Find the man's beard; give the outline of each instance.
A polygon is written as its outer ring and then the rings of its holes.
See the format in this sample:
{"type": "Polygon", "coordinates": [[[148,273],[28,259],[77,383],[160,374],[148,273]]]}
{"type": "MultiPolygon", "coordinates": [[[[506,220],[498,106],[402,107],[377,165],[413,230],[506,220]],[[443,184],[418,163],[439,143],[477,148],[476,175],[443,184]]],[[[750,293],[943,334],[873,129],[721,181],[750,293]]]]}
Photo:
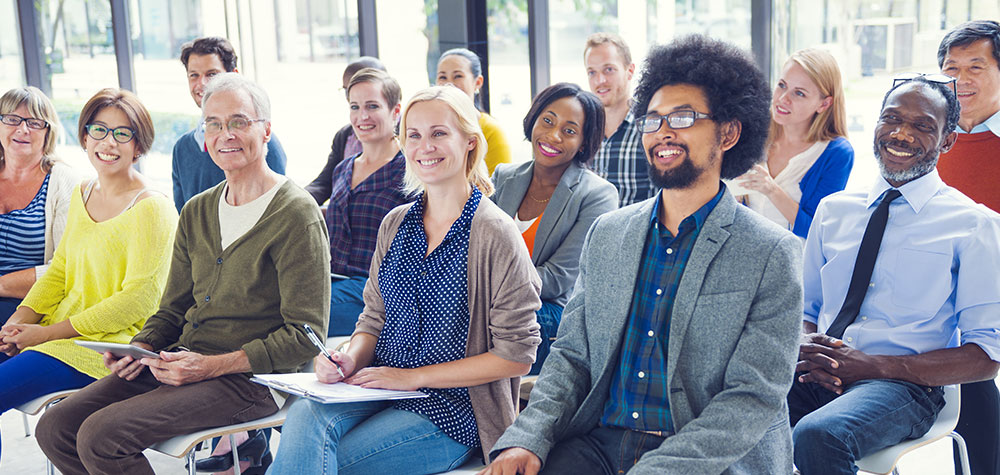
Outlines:
{"type": "MultiPolygon", "coordinates": [[[[672,144],[684,149],[684,157],[683,161],[672,169],[668,170],[661,170],[655,164],[655,159],[652,159],[652,149],[647,149],[647,158],[650,180],[655,187],[663,189],[684,189],[689,188],[701,177],[705,170],[696,166],[690,156],[689,151],[687,146],[679,144],[672,144]]],[[[717,142],[710,151],[711,157],[716,157],[719,150],[719,145],[717,142]]],[[[714,164],[715,159],[709,161],[714,164]]]]}
{"type": "Polygon", "coordinates": [[[939,158],[939,153],[930,151],[925,152],[924,156],[919,159],[914,161],[908,168],[901,170],[891,170],[887,168],[881,154],[881,145],[891,142],[881,142],[876,141],[874,147],[874,154],[880,169],[881,175],[888,181],[900,183],[905,183],[925,175],[934,170],[939,158]]]}

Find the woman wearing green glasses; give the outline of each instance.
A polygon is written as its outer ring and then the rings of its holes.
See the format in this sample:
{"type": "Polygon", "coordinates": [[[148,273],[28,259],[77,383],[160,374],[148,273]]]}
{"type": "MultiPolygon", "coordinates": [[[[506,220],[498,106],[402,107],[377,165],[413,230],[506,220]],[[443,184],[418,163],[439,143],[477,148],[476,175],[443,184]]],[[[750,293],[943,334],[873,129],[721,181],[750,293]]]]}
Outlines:
{"type": "Polygon", "coordinates": [[[0,369],[0,412],[51,392],[82,387],[110,373],[99,354],[75,344],[73,340],[86,340],[128,343],[157,308],[166,279],[177,215],[173,205],[166,196],[149,188],[150,182],[131,166],[151,147],[154,133],[149,113],[134,94],[120,89],[104,89],[89,100],[81,113],[78,137],[97,173],[97,178],[83,183],[71,193],[66,229],[49,268],[32,287],[20,305],[0,331],[0,349],[4,354],[0,369]]]}
{"type": "Polygon", "coordinates": [[[43,274],[64,231],[71,193],[80,181],[74,170],[55,158],[55,145],[61,129],[56,111],[50,100],[35,87],[22,87],[9,90],[0,97],[0,325],[5,323],[27,293],[33,283],[43,274]]]}

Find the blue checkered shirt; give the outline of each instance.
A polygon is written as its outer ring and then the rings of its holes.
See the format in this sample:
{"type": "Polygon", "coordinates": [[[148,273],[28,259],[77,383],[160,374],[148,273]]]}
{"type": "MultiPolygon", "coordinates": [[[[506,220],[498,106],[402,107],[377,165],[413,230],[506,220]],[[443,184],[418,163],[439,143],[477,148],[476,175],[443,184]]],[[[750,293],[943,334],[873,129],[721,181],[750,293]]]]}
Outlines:
{"type": "Polygon", "coordinates": [[[405,159],[401,151],[389,162],[374,172],[352,189],[354,161],[360,154],[340,162],[332,172],[332,190],[326,213],[326,217],[331,247],[331,272],[352,276],[368,276],[371,259],[376,246],[377,234],[382,220],[387,213],[397,206],[413,200],[404,193],[402,183],[405,170],[405,159]]]}
{"type": "Polygon", "coordinates": [[[610,392],[601,421],[602,425],[634,430],[657,431],[673,431],[668,396],[667,352],[669,335],[669,319],[677,289],[692,249],[706,219],[723,195],[725,187],[720,184],[720,191],[715,197],[681,222],[676,236],[658,222],[658,213],[661,201],[657,196],[650,220],[650,229],[644,246],[642,264],[638,273],[628,321],[621,346],[621,356],[611,383],[610,392]]]}
{"type": "Polygon", "coordinates": [[[591,167],[594,172],[611,183],[618,189],[620,207],[648,199],[656,194],[656,190],[651,183],[648,176],[648,165],[641,141],[642,134],[630,112],[613,135],[604,139],[598,151],[591,162],[591,167]]]}

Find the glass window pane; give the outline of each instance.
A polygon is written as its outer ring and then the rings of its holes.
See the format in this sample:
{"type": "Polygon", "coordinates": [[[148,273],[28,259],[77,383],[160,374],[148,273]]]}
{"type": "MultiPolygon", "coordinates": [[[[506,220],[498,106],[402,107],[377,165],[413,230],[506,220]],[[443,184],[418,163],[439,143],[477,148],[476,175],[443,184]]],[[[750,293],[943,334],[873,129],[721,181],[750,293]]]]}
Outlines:
{"type": "Polygon", "coordinates": [[[51,96],[66,132],[57,152],[61,158],[83,174],[93,174],[92,168],[79,146],[76,136],[79,114],[86,101],[101,88],[118,86],[117,66],[113,42],[110,2],[94,0],[42,0],[34,2],[40,18],[41,40],[47,71],[43,73],[43,80],[51,85],[51,96]]]}
{"type": "Polygon", "coordinates": [[[379,56],[389,72],[401,85],[404,101],[418,91],[432,84],[440,51],[438,37],[438,0],[409,1],[401,2],[393,0],[376,0],[376,8],[379,56]]]}
{"type": "Polygon", "coordinates": [[[872,152],[873,132],[884,95],[892,85],[892,78],[899,73],[914,71],[927,73],[939,71],[936,54],[940,41],[948,30],[967,20],[1000,17],[1000,5],[990,0],[973,0],[969,2],[950,2],[946,0],[825,0],[821,2],[794,0],[776,0],[774,5],[775,23],[775,40],[772,46],[773,69],[772,78],[776,81],[786,58],[797,50],[811,47],[827,50],[837,59],[844,79],[849,138],[855,151],[854,167],[847,186],[851,189],[867,189],[880,174],[872,152]]]}
{"type": "Polygon", "coordinates": [[[24,85],[23,63],[17,18],[15,0],[0,1],[0,91],[5,91],[12,88],[24,85]]]}
{"type": "Polygon", "coordinates": [[[357,0],[298,0],[294,2],[271,0],[250,0],[250,11],[241,11],[241,31],[250,31],[236,47],[241,56],[242,71],[261,85],[270,97],[272,112],[272,133],[278,137],[287,157],[286,175],[301,185],[309,184],[326,164],[333,135],[348,122],[348,109],[341,87],[341,78],[346,65],[360,56],[357,27],[357,0]],[[245,25],[248,18],[253,25],[245,25]]]}
{"type": "Polygon", "coordinates": [[[522,121],[530,106],[532,98],[531,93],[528,40],[528,27],[527,4],[523,2],[489,2],[488,19],[489,43],[490,113],[500,124],[511,147],[512,158],[515,162],[531,159],[531,144],[523,139],[522,121]]]}
{"type": "Polygon", "coordinates": [[[200,110],[189,93],[184,66],[179,60],[181,44],[209,33],[224,36],[225,30],[225,13],[222,2],[194,0],[131,0],[129,8],[132,36],[133,62],[136,91],[152,116],[156,135],[152,148],[142,162],[143,174],[153,181],[157,189],[172,196],[172,149],[178,139],[196,126],[200,119],[200,110]]]}

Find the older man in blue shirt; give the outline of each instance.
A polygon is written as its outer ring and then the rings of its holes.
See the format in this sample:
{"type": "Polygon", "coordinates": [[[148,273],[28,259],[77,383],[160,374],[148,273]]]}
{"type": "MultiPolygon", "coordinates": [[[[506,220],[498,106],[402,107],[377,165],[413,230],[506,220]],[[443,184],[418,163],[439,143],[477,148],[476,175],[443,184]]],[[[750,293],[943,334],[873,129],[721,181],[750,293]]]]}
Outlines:
{"type": "Polygon", "coordinates": [[[935,168],[939,155],[954,145],[959,108],[952,82],[943,77],[922,77],[898,81],[886,96],[875,134],[875,153],[883,175],[869,192],[841,192],[824,199],[817,211],[806,244],[804,260],[804,335],[797,367],[798,375],[788,398],[796,464],[803,475],[856,473],[855,460],[908,438],[919,437],[929,429],[944,403],[941,385],[992,379],[996,376],[1000,359],[1000,284],[996,278],[996,265],[1000,260],[1000,216],[943,183],[935,168]]]}

